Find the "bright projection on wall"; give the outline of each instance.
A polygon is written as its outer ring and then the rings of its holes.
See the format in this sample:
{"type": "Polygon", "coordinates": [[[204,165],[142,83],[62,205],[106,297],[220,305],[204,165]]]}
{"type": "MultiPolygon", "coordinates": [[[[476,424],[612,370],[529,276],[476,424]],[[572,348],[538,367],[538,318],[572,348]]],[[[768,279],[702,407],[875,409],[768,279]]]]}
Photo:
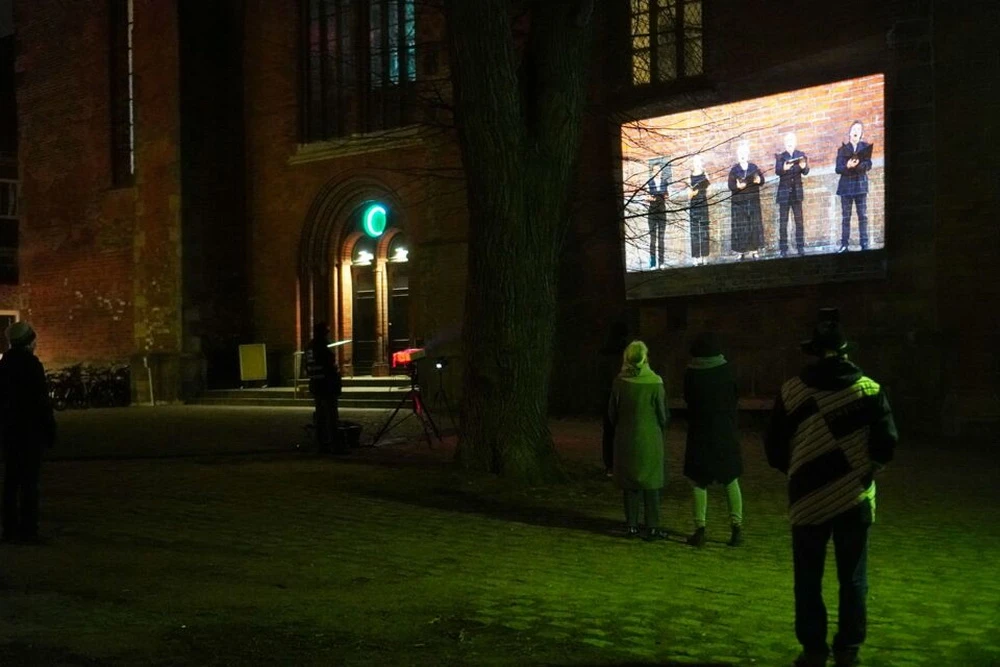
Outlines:
{"type": "Polygon", "coordinates": [[[636,121],[622,126],[625,264],[627,272],[654,271],[704,265],[874,250],[884,247],[884,76],[879,74],[744,101],[636,121]]]}

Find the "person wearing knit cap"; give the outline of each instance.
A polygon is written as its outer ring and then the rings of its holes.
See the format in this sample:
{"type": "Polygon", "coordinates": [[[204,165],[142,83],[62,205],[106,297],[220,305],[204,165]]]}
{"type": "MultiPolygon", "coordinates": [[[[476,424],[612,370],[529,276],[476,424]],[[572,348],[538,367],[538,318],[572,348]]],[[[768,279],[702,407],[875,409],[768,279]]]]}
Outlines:
{"type": "Polygon", "coordinates": [[[644,517],[647,530],[646,539],[650,541],[662,539],[666,536],[660,528],[659,519],[660,494],[665,482],[664,459],[665,435],[669,419],[669,412],[666,406],[664,382],[649,366],[647,345],[637,340],[632,342],[624,349],[622,369],[613,382],[608,408],[608,420],[613,432],[613,476],[617,485],[622,489],[626,519],[626,537],[639,537],[639,514],[640,504],[644,506],[644,517]]]}
{"type": "Polygon", "coordinates": [[[738,393],[734,374],[712,333],[706,332],[697,336],[691,348],[692,356],[684,375],[684,395],[688,410],[688,429],[683,473],[693,484],[695,532],[687,539],[688,544],[698,547],[704,546],[706,539],[707,487],[716,483],[725,486],[730,516],[731,532],[728,545],[734,547],[742,544],[743,501],[738,479],[742,472],[742,461],[737,424],[738,393]]]}
{"type": "Polygon", "coordinates": [[[0,539],[4,542],[38,542],[39,479],[43,450],[55,443],[55,419],[49,399],[44,368],[35,355],[36,333],[27,322],[15,322],[5,332],[11,348],[0,359],[0,432],[5,468],[2,502],[2,533],[0,539]]]}

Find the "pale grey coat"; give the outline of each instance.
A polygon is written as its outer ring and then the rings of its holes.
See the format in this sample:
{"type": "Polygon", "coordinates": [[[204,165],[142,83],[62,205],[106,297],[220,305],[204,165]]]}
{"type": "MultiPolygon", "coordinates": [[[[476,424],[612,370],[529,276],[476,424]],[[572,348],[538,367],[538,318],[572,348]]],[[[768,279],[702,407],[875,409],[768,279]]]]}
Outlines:
{"type": "Polygon", "coordinates": [[[608,409],[608,419],[614,430],[614,449],[613,470],[615,482],[623,489],[640,490],[654,490],[664,488],[664,454],[666,429],[669,421],[669,412],[666,406],[664,385],[662,379],[645,364],[637,375],[620,374],[613,382],[608,409]]]}

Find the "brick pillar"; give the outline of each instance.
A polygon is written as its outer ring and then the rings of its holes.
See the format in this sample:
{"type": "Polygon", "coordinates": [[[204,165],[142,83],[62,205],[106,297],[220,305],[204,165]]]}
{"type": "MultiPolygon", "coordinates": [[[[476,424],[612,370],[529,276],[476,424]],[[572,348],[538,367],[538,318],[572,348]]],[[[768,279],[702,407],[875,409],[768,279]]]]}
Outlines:
{"type": "Polygon", "coordinates": [[[388,361],[388,299],[387,260],[383,257],[376,259],[375,276],[376,308],[376,342],[375,357],[372,367],[372,375],[377,376],[386,376],[390,374],[390,367],[388,361]]]}
{"type": "MultiPolygon", "coordinates": [[[[141,360],[144,356],[154,368],[154,392],[157,402],[172,402],[180,399],[181,371],[181,208],[179,150],[179,106],[167,102],[178,98],[179,68],[176,7],[173,2],[136,2],[134,25],[135,44],[144,46],[135,50],[136,173],[135,182],[137,199],[133,255],[135,264],[134,287],[134,331],[136,356],[141,362],[133,368],[144,370],[141,360]]],[[[138,384],[146,384],[139,392],[149,394],[144,371],[133,374],[138,384]]]]}

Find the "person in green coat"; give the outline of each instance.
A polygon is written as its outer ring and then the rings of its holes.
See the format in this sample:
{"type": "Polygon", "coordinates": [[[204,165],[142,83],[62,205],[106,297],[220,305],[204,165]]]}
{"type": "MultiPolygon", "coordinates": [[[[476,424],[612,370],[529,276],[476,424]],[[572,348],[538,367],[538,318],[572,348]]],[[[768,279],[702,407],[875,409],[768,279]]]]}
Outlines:
{"type": "Polygon", "coordinates": [[[616,483],[623,491],[627,538],[639,537],[639,506],[644,505],[648,540],[657,540],[666,537],[659,525],[660,492],[664,486],[664,462],[665,434],[669,419],[669,412],[666,406],[664,382],[648,365],[648,346],[637,340],[630,343],[624,351],[621,371],[613,382],[608,408],[608,423],[613,430],[613,476],[616,483]]]}
{"type": "Polygon", "coordinates": [[[684,396],[688,410],[688,429],[683,473],[693,484],[695,532],[686,540],[690,545],[700,547],[704,545],[707,508],[707,486],[717,483],[723,485],[726,489],[731,525],[730,546],[739,546],[742,542],[743,502],[738,478],[742,473],[742,461],[737,424],[738,392],[733,371],[720,349],[715,336],[708,331],[697,336],[691,348],[692,358],[685,372],[684,383],[684,396]]]}

